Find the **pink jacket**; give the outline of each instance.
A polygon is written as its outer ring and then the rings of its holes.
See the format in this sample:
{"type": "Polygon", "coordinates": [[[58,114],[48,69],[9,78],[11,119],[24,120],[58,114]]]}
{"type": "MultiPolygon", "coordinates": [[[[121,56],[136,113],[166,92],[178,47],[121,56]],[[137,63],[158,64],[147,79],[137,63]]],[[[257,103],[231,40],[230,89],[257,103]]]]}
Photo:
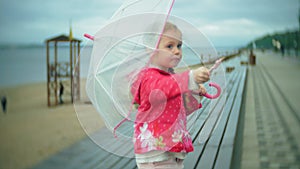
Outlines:
{"type": "Polygon", "coordinates": [[[132,88],[135,103],[139,104],[138,111],[135,121],[134,130],[134,146],[136,154],[140,154],[155,150],[175,152],[189,152],[193,151],[192,141],[186,127],[187,120],[186,116],[201,107],[188,88],[189,75],[189,71],[178,74],[172,74],[156,68],[148,68],[146,69],[142,70],[132,88]]]}

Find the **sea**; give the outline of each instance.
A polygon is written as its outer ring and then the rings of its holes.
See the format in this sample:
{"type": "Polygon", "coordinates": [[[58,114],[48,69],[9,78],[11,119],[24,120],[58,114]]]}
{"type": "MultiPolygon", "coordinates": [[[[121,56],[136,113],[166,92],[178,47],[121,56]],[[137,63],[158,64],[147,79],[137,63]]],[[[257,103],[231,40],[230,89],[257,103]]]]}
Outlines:
{"type": "MultiPolygon", "coordinates": [[[[35,83],[46,82],[47,78],[46,46],[39,45],[13,46],[0,46],[0,88],[9,87],[35,83]]],[[[81,78],[87,77],[90,62],[92,46],[81,46],[80,69],[80,74],[81,78]]],[[[69,47],[65,46],[58,47],[58,56],[59,62],[68,62],[69,58],[69,47]]],[[[231,53],[237,51],[238,47],[217,47],[216,50],[220,55],[231,53]]],[[[53,47],[50,47],[50,53],[53,59],[54,53],[53,47]]],[[[190,60],[189,63],[195,63],[195,60],[190,60]]]]}

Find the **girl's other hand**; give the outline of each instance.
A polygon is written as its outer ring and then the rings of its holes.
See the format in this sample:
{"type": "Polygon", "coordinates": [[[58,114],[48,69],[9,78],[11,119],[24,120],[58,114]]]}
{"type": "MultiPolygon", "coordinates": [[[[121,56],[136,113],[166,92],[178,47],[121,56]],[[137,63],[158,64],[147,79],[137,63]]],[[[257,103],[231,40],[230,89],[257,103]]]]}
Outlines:
{"type": "Polygon", "coordinates": [[[206,92],[206,89],[203,84],[199,84],[199,91],[200,95],[202,95],[206,94],[207,90],[206,92]]]}

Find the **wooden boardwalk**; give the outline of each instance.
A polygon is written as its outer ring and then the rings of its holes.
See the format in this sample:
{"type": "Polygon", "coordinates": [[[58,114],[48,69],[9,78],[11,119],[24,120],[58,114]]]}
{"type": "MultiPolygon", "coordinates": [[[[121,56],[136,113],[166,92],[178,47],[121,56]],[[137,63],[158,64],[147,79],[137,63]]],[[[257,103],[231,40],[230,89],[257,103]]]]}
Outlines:
{"type": "MultiPolygon", "coordinates": [[[[234,66],[234,70],[226,75],[227,84],[220,97],[210,103],[207,99],[203,99],[203,105],[209,105],[189,116],[188,127],[192,135],[195,151],[189,154],[184,162],[184,166],[188,169],[193,168],[201,168],[205,169],[216,168],[229,169],[236,165],[236,156],[241,149],[236,143],[239,126],[239,121],[242,107],[244,91],[247,75],[247,67],[240,64],[240,57],[237,57],[224,64],[225,65],[230,66],[234,66]],[[201,132],[201,130],[212,131],[207,133],[201,132]],[[226,104],[218,104],[222,102],[226,104]]],[[[103,144],[99,146],[93,142],[90,138],[86,138],[66,149],[33,167],[33,169],[50,169],[54,168],[75,169],[122,169],[133,169],[137,167],[133,156],[132,143],[128,141],[120,142],[113,139],[111,134],[106,129],[102,129],[94,134],[94,138],[100,138],[103,144]],[[122,156],[114,155],[117,154],[123,154],[122,156]],[[104,149],[110,150],[113,154],[104,149]]],[[[129,133],[131,131],[123,131],[129,133]]]]}
{"type": "Polygon", "coordinates": [[[247,93],[245,117],[245,125],[243,147],[242,168],[245,169],[257,168],[268,169],[300,169],[300,136],[299,132],[300,126],[300,109],[299,102],[300,98],[299,94],[300,72],[300,62],[295,62],[281,56],[281,55],[271,52],[257,52],[257,65],[255,66],[249,67],[248,74],[247,93]]]}

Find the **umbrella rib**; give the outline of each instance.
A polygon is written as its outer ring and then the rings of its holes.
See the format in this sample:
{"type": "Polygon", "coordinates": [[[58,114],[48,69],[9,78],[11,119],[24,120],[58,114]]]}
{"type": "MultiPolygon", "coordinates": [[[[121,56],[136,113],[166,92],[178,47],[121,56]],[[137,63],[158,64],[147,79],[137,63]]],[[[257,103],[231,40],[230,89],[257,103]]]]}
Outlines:
{"type": "MultiPolygon", "coordinates": [[[[114,98],[106,88],[100,80],[96,77],[98,75],[94,75],[96,76],[94,77],[105,93],[110,99],[113,103],[114,107],[116,108],[118,112],[122,112],[122,109],[118,104],[114,104],[116,103],[116,100],[114,98]]],[[[124,113],[120,113],[122,114],[124,113]]]]}
{"type": "Polygon", "coordinates": [[[121,11],[125,12],[123,11],[130,6],[135,4],[139,2],[137,1],[141,1],[140,0],[136,0],[136,1],[130,3],[123,7],[120,7],[111,18],[111,19],[115,19],[113,18],[121,11]]]}

